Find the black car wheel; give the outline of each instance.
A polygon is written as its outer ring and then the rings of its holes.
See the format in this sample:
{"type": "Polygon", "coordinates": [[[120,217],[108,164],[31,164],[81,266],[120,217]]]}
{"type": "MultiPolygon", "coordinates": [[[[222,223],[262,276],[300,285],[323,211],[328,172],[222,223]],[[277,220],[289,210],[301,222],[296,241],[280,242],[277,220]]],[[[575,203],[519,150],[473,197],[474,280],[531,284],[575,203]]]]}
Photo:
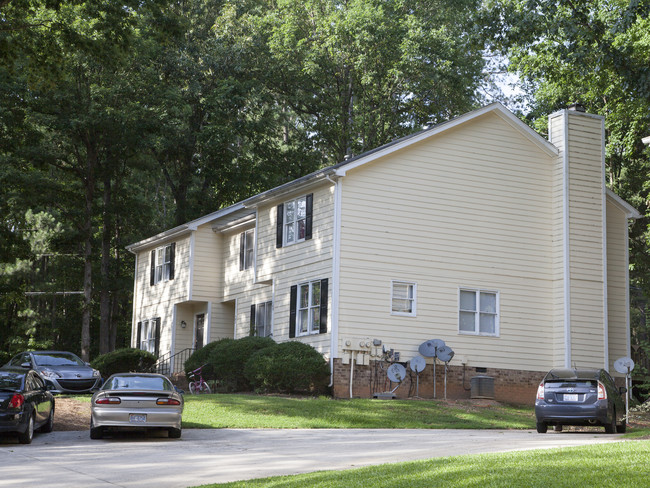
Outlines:
{"type": "Polygon", "coordinates": [[[25,432],[19,434],[18,441],[22,444],[29,444],[32,442],[34,433],[34,414],[30,413],[27,426],[25,432]]]}
{"type": "Polygon", "coordinates": [[[536,425],[537,432],[542,434],[547,432],[548,426],[543,422],[537,422],[536,425]]]}
{"type": "Polygon", "coordinates": [[[54,408],[52,408],[45,424],[41,427],[39,431],[43,433],[48,433],[52,432],[53,428],[54,416],[54,408]]]}
{"type": "Polygon", "coordinates": [[[171,428],[168,431],[168,437],[171,438],[177,439],[181,437],[182,431],[181,429],[171,428]]]}
{"type": "Polygon", "coordinates": [[[103,438],[103,428],[101,427],[94,427],[93,424],[92,419],[91,417],[90,432],[90,438],[94,440],[103,438]]]}
{"type": "Polygon", "coordinates": [[[624,420],[621,424],[616,426],[616,432],[619,433],[625,433],[626,431],[626,421],[624,420]]]}

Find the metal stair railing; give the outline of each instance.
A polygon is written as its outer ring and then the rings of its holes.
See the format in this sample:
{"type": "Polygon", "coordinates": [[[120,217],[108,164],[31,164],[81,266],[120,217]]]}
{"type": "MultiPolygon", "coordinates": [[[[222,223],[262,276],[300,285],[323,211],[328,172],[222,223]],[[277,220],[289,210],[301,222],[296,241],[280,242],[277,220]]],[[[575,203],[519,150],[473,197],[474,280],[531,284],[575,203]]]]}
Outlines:
{"type": "Polygon", "coordinates": [[[168,376],[170,376],[175,373],[184,372],[184,364],[194,351],[194,348],[186,348],[172,355],[171,352],[165,354],[159,357],[155,364],[152,366],[151,371],[168,376]]]}

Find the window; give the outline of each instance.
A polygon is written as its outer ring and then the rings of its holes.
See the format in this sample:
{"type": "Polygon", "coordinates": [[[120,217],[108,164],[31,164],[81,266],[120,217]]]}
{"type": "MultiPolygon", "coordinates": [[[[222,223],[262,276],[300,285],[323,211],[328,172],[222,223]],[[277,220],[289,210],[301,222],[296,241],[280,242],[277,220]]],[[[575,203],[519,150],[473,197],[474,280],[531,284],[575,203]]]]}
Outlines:
{"type": "Polygon", "coordinates": [[[328,289],[328,280],[324,279],[300,283],[291,287],[290,308],[290,337],[302,336],[312,334],[325,333],[327,330],[327,311],[328,289]]]}
{"type": "Polygon", "coordinates": [[[499,332],[499,299],[498,292],[481,290],[461,289],[459,303],[459,332],[465,334],[488,335],[497,336],[499,332]]]}
{"type": "Polygon", "coordinates": [[[150,283],[152,286],[160,282],[174,279],[175,244],[173,243],[154,250],[151,253],[151,272],[150,283]]]}
{"type": "Polygon", "coordinates": [[[414,283],[394,281],[392,283],[391,306],[391,313],[394,315],[416,316],[416,284],[414,283]]]}
{"type": "Polygon", "coordinates": [[[271,328],[272,326],[272,302],[268,301],[257,305],[251,305],[251,334],[260,337],[266,337],[271,336],[272,332],[271,328]]]}
{"type": "Polygon", "coordinates": [[[251,268],[253,264],[254,250],[254,229],[250,229],[240,234],[240,270],[245,270],[251,268]]]}
{"type": "Polygon", "coordinates": [[[281,204],[277,206],[277,232],[276,247],[280,248],[289,245],[308,240],[312,238],[313,204],[313,194],[309,194],[281,204]]]}
{"type": "Polygon", "coordinates": [[[138,323],[137,338],[137,348],[154,354],[157,356],[159,352],[160,323],[160,318],[144,320],[138,323]]]}

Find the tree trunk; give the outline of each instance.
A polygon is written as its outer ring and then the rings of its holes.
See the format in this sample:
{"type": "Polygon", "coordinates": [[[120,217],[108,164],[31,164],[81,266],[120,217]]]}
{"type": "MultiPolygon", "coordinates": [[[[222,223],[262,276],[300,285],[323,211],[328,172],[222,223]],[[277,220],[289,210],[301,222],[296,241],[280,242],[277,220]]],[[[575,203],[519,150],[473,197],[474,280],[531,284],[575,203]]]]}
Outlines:
{"type": "Polygon", "coordinates": [[[101,272],[100,309],[99,354],[104,354],[111,351],[110,342],[111,316],[110,298],[110,286],[111,280],[110,273],[112,221],[111,216],[111,177],[107,175],[104,179],[103,206],[103,218],[101,272]]]}
{"type": "Polygon", "coordinates": [[[90,329],[92,298],[92,231],[93,203],[95,183],[94,175],[95,171],[97,158],[92,146],[87,143],[86,172],[84,180],[85,186],[85,219],[83,228],[83,232],[85,241],[84,246],[84,277],[83,281],[84,297],[82,316],[81,345],[81,358],[85,361],[89,361],[90,355],[90,329]]]}

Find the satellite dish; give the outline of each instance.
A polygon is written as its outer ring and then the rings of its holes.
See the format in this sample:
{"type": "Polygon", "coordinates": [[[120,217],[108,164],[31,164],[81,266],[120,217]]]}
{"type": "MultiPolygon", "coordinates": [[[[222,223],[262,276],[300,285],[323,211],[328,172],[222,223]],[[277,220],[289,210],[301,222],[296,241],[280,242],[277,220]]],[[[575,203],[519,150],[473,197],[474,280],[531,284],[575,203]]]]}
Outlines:
{"type": "Polygon", "coordinates": [[[628,374],[634,369],[635,365],[634,361],[628,357],[621,357],[614,362],[614,367],[616,371],[622,374],[628,374]]]}
{"type": "Polygon", "coordinates": [[[453,357],[455,353],[454,352],[451,348],[447,346],[443,346],[443,347],[438,349],[437,354],[438,359],[446,363],[450,361],[453,357]]]}
{"type": "Polygon", "coordinates": [[[427,357],[437,357],[437,350],[445,346],[445,342],[440,339],[433,339],[427,341],[423,343],[419,346],[419,352],[422,356],[427,357]]]}
{"type": "Polygon", "coordinates": [[[420,373],[421,372],[425,369],[426,365],[426,360],[421,356],[417,356],[412,359],[411,359],[409,363],[409,367],[416,373],[420,373]]]}
{"type": "Polygon", "coordinates": [[[387,375],[389,379],[393,382],[400,383],[405,379],[406,375],[406,368],[402,365],[398,363],[394,363],[388,367],[387,371],[387,375]]]}

